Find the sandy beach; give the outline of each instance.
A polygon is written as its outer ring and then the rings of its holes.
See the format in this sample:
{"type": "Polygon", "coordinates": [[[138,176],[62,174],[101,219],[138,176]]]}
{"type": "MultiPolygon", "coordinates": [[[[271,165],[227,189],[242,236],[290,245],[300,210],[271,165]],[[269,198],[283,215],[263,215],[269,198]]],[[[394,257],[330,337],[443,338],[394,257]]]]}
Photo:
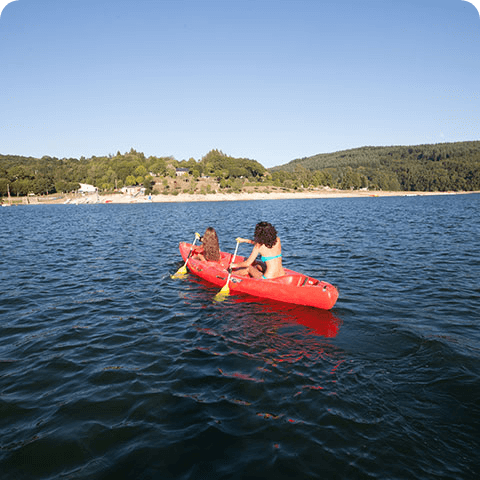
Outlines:
{"type": "MultiPolygon", "coordinates": [[[[238,193],[194,194],[181,193],[177,195],[167,195],[159,194],[148,196],[135,196],[123,194],[55,195],[48,197],[34,197],[19,199],[12,199],[14,205],[65,204],[127,204],[152,203],[195,202],[230,201],[275,200],[290,199],[313,199],[375,197],[401,196],[455,195],[459,194],[480,193],[478,192],[416,192],[394,191],[371,191],[324,189],[314,191],[292,192],[286,192],[274,191],[270,192],[238,193]]],[[[5,204],[7,199],[4,199],[5,204]]]]}
{"type": "MultiPolygon", "coordinates": [[[[348,190],[324,189],[326,190],[296,192],[230,193],[202,194],[190,194],[166,195],[160,194],[141,197],[133,197],[129,195],[112,194],[108,195],[100,195],[98,198],[98,203],[143,203],[190,202],[233,201],[264,200],[301,199],[336,198],[380,197],[391,196],[444,195],[467,193],[476,193],[474,192],[408,192],[378,191],[358,191],[348,190]]],[[[94,196],[90,196],[92,201],[94,196]]]]}

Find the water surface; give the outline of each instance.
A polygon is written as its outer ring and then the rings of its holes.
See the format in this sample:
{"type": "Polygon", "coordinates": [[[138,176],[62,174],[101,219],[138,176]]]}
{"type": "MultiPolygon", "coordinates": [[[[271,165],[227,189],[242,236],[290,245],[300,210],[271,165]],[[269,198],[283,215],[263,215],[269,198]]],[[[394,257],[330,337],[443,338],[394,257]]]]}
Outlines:
{"type": "MultiPolygon", "coordinates": [[[[298,200],[130,205],[50,205],[0,209],[0,469],[3,478],[141,479],[162,478],[323,478],[474,479],[479,473],[480,392],[480,248],[479,194],[451,196],[298,200]],[[217,228],[223,250],[234,251],[236,236],[251,237],[256,221],[272,221],[281,235],[285,266],[337,285],[341,296],[331,312],[231,295],[223,304],[212,301],[218,289],[190,276],[174,281],[170,277],[182,264],[177,244],[210,226],[217,228]]],[[[241,245],[239,254],[248,254],[249,246],[241,245]]]]}

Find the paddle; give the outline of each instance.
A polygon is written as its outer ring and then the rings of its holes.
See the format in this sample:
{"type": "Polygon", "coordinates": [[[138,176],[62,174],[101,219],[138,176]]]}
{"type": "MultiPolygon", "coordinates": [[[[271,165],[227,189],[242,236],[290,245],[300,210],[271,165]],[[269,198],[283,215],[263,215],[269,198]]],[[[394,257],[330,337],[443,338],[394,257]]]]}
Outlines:
{"type": "Polygon", "coordinates": [[[184,265],[178,269],[176,273],[172,275],[171,276],[172,279],[178,278],[182,276],[183,275],[187,274],[187,263],[192,253],[196,240],[201,238],[200,234],[196,231],[194,240],[192,244],[184,265]]]}
{"type": "Polygon", "coordinates": [[[221,301],[225,299],[225,297],[229,295],[230,291],[229,287],[228,287],[232,271],[231,265],[234,263],[238,248],[238,247],[240,243],[237,238],[237,242],[234,254],[231,261],[229,265],[229,272],[226,283],[219,292],[215,295],[214,299],[217,301],[221,301]]]}

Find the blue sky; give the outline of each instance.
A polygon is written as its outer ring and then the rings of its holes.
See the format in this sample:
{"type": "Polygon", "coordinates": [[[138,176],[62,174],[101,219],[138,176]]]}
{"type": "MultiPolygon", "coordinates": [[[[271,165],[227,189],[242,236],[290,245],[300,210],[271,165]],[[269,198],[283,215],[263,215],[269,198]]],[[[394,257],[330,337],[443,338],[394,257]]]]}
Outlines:
{"type": "Polygon", "coordinates": [[[0,16],[0,153],[30,156],[85,157],[122,153],[133,148],[150,156],[173,156],[177,159],[199,159],[214,147],[231,156],[255,159],[268,168],[297,158],[363,146],[402,145],[480,140],[480,14],[470,2],[458,0],[17,0],[7,5],[0,16]]]}

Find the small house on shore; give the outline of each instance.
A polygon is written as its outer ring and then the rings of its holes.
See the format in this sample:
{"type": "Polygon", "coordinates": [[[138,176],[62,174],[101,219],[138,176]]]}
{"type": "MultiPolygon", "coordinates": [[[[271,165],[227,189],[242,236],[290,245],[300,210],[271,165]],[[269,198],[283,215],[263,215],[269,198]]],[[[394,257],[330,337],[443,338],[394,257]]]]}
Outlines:
{"type": "Polygon", "coordinates": [[[176,168],[176,176],[181,176],[188,175],[189,173],[189,169],[187,168],[176,168]]]}
{"type": "Polygon", "coordinates": [[[80,189],[77,191],[80,193],[93,193],[97,192],[97,188],[95,186],[88,184],[80,183],[80,189]]]}
{"type": "Polygon", "coordinates": [[[123,194],[135,196],[140,195],[145,195],[145,191],[146,191],[145,187],[136,185],[138,186],[126,186],[121,189],[121,191],[123,194]]]}

